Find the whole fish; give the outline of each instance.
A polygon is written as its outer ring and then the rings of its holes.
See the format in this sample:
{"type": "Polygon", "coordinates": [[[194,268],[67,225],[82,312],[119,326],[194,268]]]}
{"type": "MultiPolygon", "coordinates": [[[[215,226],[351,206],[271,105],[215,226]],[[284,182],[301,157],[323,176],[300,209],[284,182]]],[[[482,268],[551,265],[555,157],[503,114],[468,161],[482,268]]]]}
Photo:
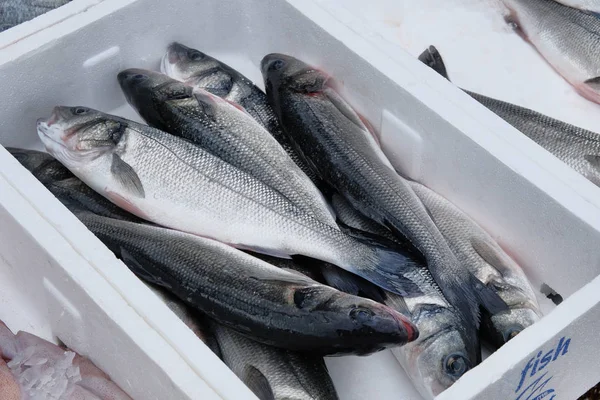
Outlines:
{"type": "Polygon", "coordinates": [[[554,69],[576,89],[578,93],[589,100],[600,103],[600,49],[597,45],[600,41],[600,19],[583,11],[563,5],[553,0],[502,0],[511,13],[505,19],[514,26],[518,33],[526,40],[531,43],[554,69]]]}
{"type": "Polygon", "coordinates": [[[581,10],[593,12],[599,14],[600,12],[600,0],[555,0],[567,6],[579,9],[581,10]]]}
{"type": "Polygon", "coordinates": [[[284,129],[312,160],[322,178],[348,200],[353,207],[377,222],[391,227],[396,233],[409,238],[414,246],[422,252],[426,259],[431,273],[447,299],[464,317],[466,324],[478,326],[480,305],[495,311],[506,307],[502,300],[492,291],[480,283],[457,259],[406,180],[398,175],[388,161],[369,130],[354,111],[334,90],[326,74],[292,57],[280,54],[269,54],[262,61],[262,71],[269,100],[278,115],[284,129]]]}
{"type": "Polygon", "coordinates": [[[187,304],[201,311],[210,317],[227,326],[264,343],[293,350],[312,351],[322,354],[352,353],[365,354],[413,340],[419,335],[416,329],[404,316],[378,303],[346,294],[312,280],[300,274],[285,271],[219,242],[169,229],[107,218],[84,212],[76,214],[85,225],[135,273],[148,282],[164,287],[187,304]]]}
{"type": "Polygon", "coordinates": [[[70,0],[4,0],[0,2],[0,32],[27,21],[70,2],[70,0]]]}
{"type": "Polygon", "coordinates": [[[335,226],[335,222],[321,193],[293,161],[273,137],[247,113],[234,104],[228,102],[201,89],[193,89],[185,84],[160,73],[138,69],[129,69],[119,73],[118,79],[128,101],[151,126],[192,141],[223,160],[260,180],[267,185],[279,192],[305,213],[312,214],[322,222],[335,226]]]}
{"type": "Polygon", "coordinates": [[[409,294],[416,290],[414,264],[409,257],[395,251],[358,240],[300,210],[285,197],[255,178],[190,142],[149,127],[83,107],[56,107],[49,120],[38,120],[38,133],[48,151],[93,189],[124,209],[146,220],[171,228],[211,238],[242,248],[284,257],[298,254],[329,262],[365,278],[386,289],[401,294],[409,294]]]}
{"type": "MultiPolygon", "coordinates": [[[[469,95],[541,146],[588,179],[593,183],[600,186],[600,134],[583,129],[552,118],[532,110],[465,90],[469,95]]],[[[434,46],[430,47],[422,53],[419,59],[449,80],[444,62],[439,52],[434,46]]]]}
{"type": "Polygon", "coordinates": [[[541,319],[541,312],[534,291],[522,269],[502,249],[490,235],[466,214],[453,204],[425,186],[415,182],[411,182],[412,188],[423,202],[438,227],[459,259],[478,279],[497,293],[508,305],[509,309],[492,314],[489,320],[484,319],[484,326],[488,331],[488,337],[491,343],[499,347],[526,328],[541,319]]]}
{"type": "Polygon", "coordinates": [[[222,352],[224,362],[254,393],[261,400],[336,400],[338,397],[322,357],[280,349],[256,342],[230,329],[218,324],[213,324],[213,330],[222,352]]]}
{"type": "Polygon", "coordinates": [[[215,95],[240,105],[257,121],[270,132],[292,159],[311,180],[320,188],[322,184],[308,165],[305,158],[283,132],[278,120],[266,97],[265,93],[250,80],[240,73],[226,64],[202,52],[175,42],[169,46],[161,64],[161,71],[169,76],[195,88],[205,90],[215,95]]]}

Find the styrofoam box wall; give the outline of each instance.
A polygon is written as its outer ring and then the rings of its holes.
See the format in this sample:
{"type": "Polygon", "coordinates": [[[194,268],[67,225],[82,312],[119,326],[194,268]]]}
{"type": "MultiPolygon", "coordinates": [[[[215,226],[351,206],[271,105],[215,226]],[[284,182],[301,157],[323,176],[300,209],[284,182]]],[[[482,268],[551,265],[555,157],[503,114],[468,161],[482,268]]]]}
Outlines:
{"type": "MultiPolygon", "coordinates": [[[[55,10],[51,15],[30,22],[22,36],[10,31],[0,36],[1,145],[41,148],[35,130],[35,119],[49,114],[54,104],[84,105],[134,118],[117,84],[116,73],[127,67],[157,68],[168,43],[177,40],[224,60],[258,83],[262,82],[258,66],[263,55],[274,51],[288,53],[318,65],[336,77],[343,94],[379,129],[385,152],[400,171],[440,192],[480,222],[524,268],[537,289],[544,282],[568,299],[469,373],[438,399],[531,399],[544,393],[559,395],[561,399],[572,399],[600,380],[599,342],[594,340],[599,318],[600,280],[596,278],[600,270],[600,190],[401,50],[393,53],[370,37],[370,32],[311,0],[181,0],[175,3],[162,0],[74,0],[69,8],[55,10]],[[540,361],[548,353],[554,361],[540,361]]],[[[0,146],[0,316],[13,329],[25,329],[49,339],[57,338],[90,357],[136,399],[212,398],[241,399],[253,396],[208,349],[39,183],[0,146]]],[[[420,399],[388,350],[369,357],[347,357],[326,359],[341,399],[420,399]]]]}

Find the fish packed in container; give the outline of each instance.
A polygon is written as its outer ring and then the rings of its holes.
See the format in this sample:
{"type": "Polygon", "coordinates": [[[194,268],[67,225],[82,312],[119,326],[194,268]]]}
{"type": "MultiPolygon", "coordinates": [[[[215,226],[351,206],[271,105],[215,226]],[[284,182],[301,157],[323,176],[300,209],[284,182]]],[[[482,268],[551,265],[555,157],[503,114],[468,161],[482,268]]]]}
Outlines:
{"type": "Polygon", "coordinates": [[[533,290],[521,268],[483,228],[455,205],[425,186],[397,172],[380,148],[376,130],[338,91],[335,77],[291,55],[266,54],[261,63],[265,92],[231,66],[193,48],[175,42],[166,49],[159,72],[130,67],[115,76],[127,101],[147,124],[139,123],[81,105],[57,105],[48,117],[38,119],[37,130],[46,152],[9,148],[10,152],[135,274],[148,284],[260,399],[338,399],[324,362],[323,356],[365,355],[390,348],[420,393],[428,399],[436,396],[481,362],[482,341],[497,349],[542,317],[533,290]]]}

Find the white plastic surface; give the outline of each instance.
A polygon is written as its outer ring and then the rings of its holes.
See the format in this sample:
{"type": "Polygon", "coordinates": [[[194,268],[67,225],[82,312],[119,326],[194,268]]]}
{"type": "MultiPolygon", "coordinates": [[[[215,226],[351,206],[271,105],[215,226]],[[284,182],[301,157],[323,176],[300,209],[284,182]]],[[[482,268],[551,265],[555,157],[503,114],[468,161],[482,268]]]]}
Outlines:
{"type": "MultiPolygon", "coordinates": [[[[518,398],[521,373],[528,361],[564,336],[571,339],[569,351],[547,367],[553,378],[544,390],[554,389],[561,398],[572,399],[600,379],[599,344],[592,344],[586,329],[595,330],[600,280],[592,280],[600,273],[600,190],[594,186],[389,41],[384,40],[353,13],[329,3],[299,0],[178,1],[176,6],[163,0],[105,0],[76,16],[67,19],[4,48],[0,62],[0,92],[5,100],[0,105],[0,142],[4,145],[40,148],[35,131],[35,118],[48,115],[55,104],[84,105],[130,117],[134,115],[119,90],[115,74],[128,67],[156,68],[168,43],[175,40],[198,48],[230,64],[260,84],[259,60],[269,52],[289,53],[317,65],[336,77],[343,93],[382,132],[382,147],[401,171],[440,192],[477,219],[523,266],[537,288],[546,283],[566,298],[586,286],[464,377],[439,399],[489,399],[518,398]],[[586,361],[586,373],[570,368],[578,360],[586,361]]],[[[170,398],[198,398],[203,391],[234,400],[253,397],[243,386],[164,306],[28,173],[0,147],[0,176],[17,191],[13,199],[0,197],[0,204],[12,214],[39,219],[28,224],[20,220],[0,233],[11,238],[18,225],[28,239],[19,251],[13,243],[0,248],[7,265],[16,265],[48,283],[40,283],[20,298],[35,316],[16,317],[16,325],[30,323],[48,338],[53,334],[89,356],[139,399],[147,399],[168,387],[175,388],[170,398]],[[90,327],[75,335],[69,318],[79,318],[90,327]],[[95,328],[105,313],[108,321],[101,326],[109,332],[99,338],[95,328]],[[77,268],[62,256],[64,248],[78,258],[77,268]],[[86,301],[100,306],[99,317],[89,311],[86,301]],[[31,266],[54,260],[50,267],[38,270],[31,266]],[[50,303],[43,298],[56,291],[61,293],[50,303]],[[157,365],[154,371],[145,370],[146,365],[157,365]],[[19,215],[17,207],[30,207],[19,215]],[[38,250],[39,259],[28,258],[38,250]]],[[[365,358],[349,357],[327,359],[333,379],[342,399],[419,399],[389,351],[365,358]]],[[[0,318],[9,318],[15,306],[0,307],[0,318]]],[[[25,277],[14,280],[19,286],[27,282],[25,277]]],[[[10,277],[10,267],[0,269],[10,277]]]]}

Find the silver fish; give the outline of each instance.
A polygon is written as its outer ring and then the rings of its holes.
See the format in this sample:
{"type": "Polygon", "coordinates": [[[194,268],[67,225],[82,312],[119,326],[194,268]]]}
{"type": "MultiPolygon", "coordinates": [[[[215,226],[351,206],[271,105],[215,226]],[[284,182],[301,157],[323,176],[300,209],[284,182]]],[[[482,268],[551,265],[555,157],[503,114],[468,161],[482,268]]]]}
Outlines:
{"type": "Polygon", "coordinates": [[[529,326],[538,321],[542,315],[534,292],[524,272],[513,259],[509,257],[490,235],[466,214],[453,204],[438,194],[423,185],[411,181],[411,186],[427,208],[434,221],[463,265],[467,267],[482,283],[491,288],[503,299],[508,306],[508,310],[498,312],[491,315],[489,323],[484,323],[489,332],[488,337],[495,346],[499,347],[529,326]]]}
{"type": "Polygon", "coordinates": [[[240,105],[257,121],[270,132],[292,159],[313,182],[321,189],[322,183],[311,168],[309,168],[304,156],[283,131],[273,110],[268,103],[265,93],[250,80],[228,65],[204,53],[175,42],[170,44],[161,64],[161,71],[169,76],[195,88],[205,90],[215,95],[240,105]]]}
{"type": "Polygon", "coordinates": [[[232,330],[214,323],[213,329],[223,355],[223,361],[254,393],[261,400],[337,400],[338,397],[322,357],[283,350],[256,342],[232,330]]]}
{"type": "Polygon", "coordinates": [[[365,278],[391,291],[406,294],[416,290],[414,264],[411,259],[397,252],[357,240],[301,211],[285,197],[255,178],[192,143],[149,127],[83,107],[56,107],[49,120],[38,120],[38,134],[50,153],[93,189],[124,209],[142,218],[167,227],[210,238],[242,248],[284,257],[297,254],[329,262],[365,278]]]}
{"type": "Polygon", "coordinates": [[[0,32],[27,21],[70,2],[70,0],[4,0],[0,2],[0,32]]]}
{"type": "Polygon", "coordinates": [[[264,343],[288,349],[326,354],[352,353],[367,354],[390,346],[401,345],[418,337],[418,332],[406,317],[381,304],[346,294],[312,280],[300,274],[282,270],[227,245],[208,239],[169,229],[103,217],[87,212],[75,212],[76,216],[135,273],[146,281],[165,288],[187,304],[223,324],[264,343]]]}
{"type": "Polygon", "coordinates": [[[576,89],[578,93],[589,100],[600,103],[600,48],[598,44],[600,40],[600,19],[583,11],[563,5],[553,0],[502,0],[511,13],[505,19],[514,26],[519,34],[532,44],[554,69],[576,89]]]}
{"type": "Polygon", "coordinates": [[[151,126],[192,141],[223,160],[260,180],[287,198],[302,211],[313,215],[322,222],[335,226],[335,221],[321,193],[293,161],[275,139],[257,122],[248,114],[237,106],[228,102],[201,89],[194,89],[161,73],[139,69],[129,69],[119,73],[118,79],[128,101],[151,126]]]}
{"type": "Polygon", "coordinates": [[[395,232],[410,239],[412,243],[427,259],[428,267],[445,297],[464,317],[466,323],[474,327],[479,324],[479,305],[492,310],[507,308],[495,293],[484,286],[465,268],[461,265],[423,206],[408,184],[407,180],[397,174],[379,147],[368,128],[346,101],[341,98],[330,83],[330,77],[317,69],[289,56],[280,54],[270,54],[262,59],[262,70],[268,97],[286,131],[310,158],[324,180],[348,200],[354,208],[379,223],[393,228],[395,232]]]}
{"type": "MultiPolygon", "coordinates": [[[[598,186],[600,186],[600,134],[583,129],[552,118],[527,108],[522,107],[506,102],[465,90],[469,95],[521,132],[598,186]]],[[[449,79],[442,57],[435,46],[431,46],[420,55],[419,59],[446,78],[449,79]]]]}

